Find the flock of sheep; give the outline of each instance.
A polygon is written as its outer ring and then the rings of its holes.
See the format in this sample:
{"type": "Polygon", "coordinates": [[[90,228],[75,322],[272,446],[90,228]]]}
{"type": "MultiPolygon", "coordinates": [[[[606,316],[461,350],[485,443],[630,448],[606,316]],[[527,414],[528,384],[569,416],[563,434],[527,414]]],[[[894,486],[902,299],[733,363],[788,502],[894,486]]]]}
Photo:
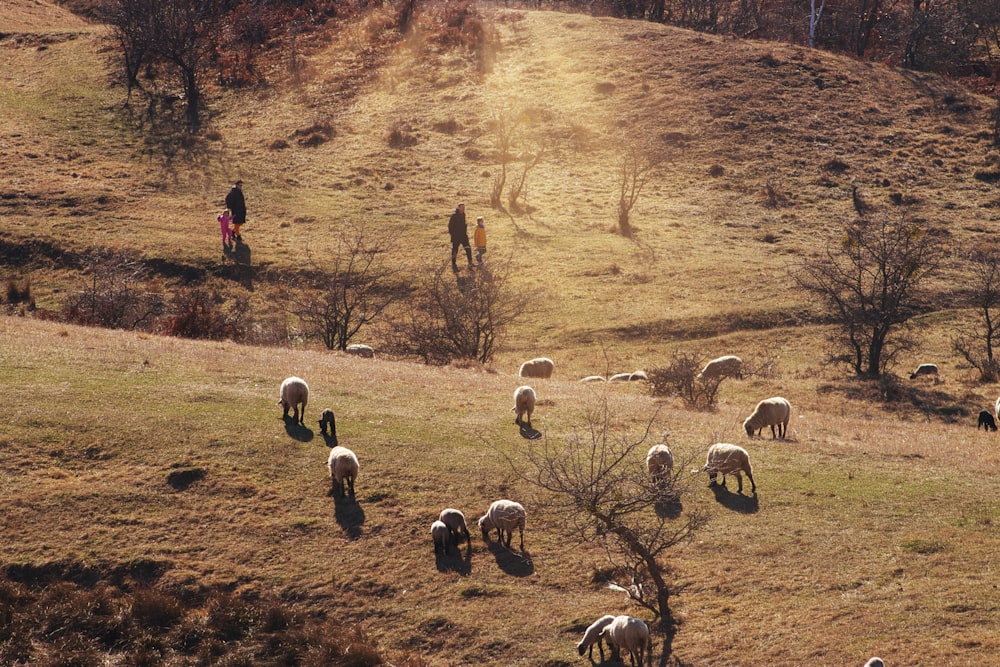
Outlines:
{"type": "MultiPolygon", "coordinates": [[[[642,620],[625,615],[604,615],[589,626],[577,646],[579,654],[589,651],[589,657],[593,662],[593,648],[596,644],[604,663],[604,643],[608,644],[613,658],[620,659],[621,651],[628,652],[632,665],[642,665],[651,648],[650,630],[642,620]]],[[[319,421],[321,431],[330,449],[327,465],[331,483],[331,492],[339,497],[354,497],[359,464],[354,452],[338,444],[334,411],[325,408],[319,421]]],[[[525,507],[507,498],[494,501],[477,521],[484,541],[489,542],[494,530],[500,545],[511,549],[514,531],[518,532],[520,550],[524,552],[525,507]]],[[[744,474],[750,482],[752,494],[756,491],[749,454],[743,447],[728,443],[717,443],[710,447],[702,471],[708,473],[711,485],[716,485],[719,475],[724,488],[727,475],[736,476],[738,492],[742,493],[744,474]]],[[[742,425],[750,438],[758,435],[767,427],[771,428],[772,438],[786,438],[791,411],[790,402],[781,397],[772,397],[759,402],[742,425]]],[[[471,538],[465,516],[460,510],[451,507],[443,509],[429,527],[435,554],[447,554],[453,546],[457,549],[464,540],[471,550],[471,538]]],[[[302,378],[292,376],[281,382],[279,400],[286,422],[290,415],[294,423],[305,423],[304,415],[309,396],[309,388],[302,378]]],[[[650,447],[646,459],[647,472],[655,484],[670,484],[675,460],[667,445],[660,443],[650,447]]],[[[710,361],[696,378],[701,381],[726,377],[740,377],[742,362],[739,357],[729,355],[710,361]]],[[[531,419],[537,400],[536,392],[531,386],[521,385],[514,392],[515,425],[531,428],[531,419]]],[[[546,358],[537,358],[523,363],[517,374],[523,378],[551,378],[554,367],[553,360],[546,358]]],[[[637,371],[613,376],[606,381],[628,381],[645,379],[645,373],[637,371]]],[[[921,365],[913,375],[936,374],[936,367],[931,371],[921,365]]],[[[884,667],[881,659],[873,658],[864,667],[884,667]]],[[[605,381],[602,376],[588,376],[582,382],[605,381]]],[[[351,352],[359,356],[372,357],[366,349],[351,352]]],[[[1000,398],[996,408],[1000,415],[1000,398]]]]}

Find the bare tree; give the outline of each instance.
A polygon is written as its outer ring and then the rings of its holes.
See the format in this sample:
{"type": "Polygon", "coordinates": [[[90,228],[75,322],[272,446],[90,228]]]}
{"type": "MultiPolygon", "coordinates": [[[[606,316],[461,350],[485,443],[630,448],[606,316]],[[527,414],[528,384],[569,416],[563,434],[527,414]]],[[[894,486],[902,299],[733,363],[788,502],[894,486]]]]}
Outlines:
{"type": "Polygon", "coordinates": [[[525,195],[529,173],[540,163],[545,153],[545,145],[539,141],[531,144],[521,158],[521,169],[514,177],[508,192],[508,203],[510,212],[518,213],[521,209],[521,199],[525,195]]]}
{"type": "Polygon", "coordinates": [[[625,238],[633,238],[633,229],[631,223],[631,213],[639,198],[643,188],[652,176],[661,161],[661,156],[649,147],[634,139],[626,139],[623,143],[623,151],[619,159],[618,180],[618,193],[617,216],[619,231],[625,238]]]}
{"type": "Polygon", "coordinates": [[[321,340],[328,349],[346,349],[351,339],[364,327],[378,319],[388,307],[400,298],[400,292],[392,284],[398,272],[385,264],[384,257],[392,242],[387,235],[373,231],[363,225],[346,224],[339,232],[338,243],[331,259],[323,262],[307,250],[311,273],[302,287],[297,276],[295,285],[288,285],[287,309],[297,317],[306,336],[321,340]]]}
{"type": "Polygon", "coordinates": [[[546,437],[528,444],[523,454],[524,462],[511,462],[517,475],[540,491],[535,507],[540,513],[553,517],[553,525],[562,527],[569,539],[602,544],[613,569],[612,587],[626,592],[630,599],[655,614],[660,628],[666,633],[668,655],[677,624],[670,606],[672,592],[664,559],[669,550],[689,540],[708,520],[707,514],[697,509],[685,512],[681,500],[684,483],[681,477],[692,461],[679,461],[666,484],[657,483],[647,474],[644,462],[656,413],[635,433],[614,427],[621,406],[612,405],[607,395],[586,407],[582,423],[576,432],[557,442],[546,437]]]}
{"type": "Polygon", "coordinates": [[[506,186],[508,165],[511,159],[511,152],[515,130],[515,124],[510,111],[506,106],[501,106],[494,114],[489,124],[489,129],[493,139],[494,149],[499,165],[499,171],[493,175],[490,197],[490,204],[493,209],[502,209],[502,194],[506,186]]]}
{"type": "Polygon", "coordinates": [[[512,268],[492,270],[482,267],[467,275],[455,274],[444,266],[431,272],[427,281],[412,296],[407,309],[391,325],[389,346],[396,353],[421,357],[425,363],[444,365],[455,359],[465,359],[487,364],[502,346],[509,326],[521,317],[530,304],[531,293],[511,283],[512,268]]]}
{"type": "Polygon", "coordinates": [[[925,228],[901,218],[895,219],[882,216],[874,220],[860,220],[847,226],[841,239],[829,243],[821,256],[802,263],[792,274],[798,286],[825,302],[840,326],[831,342],[835,345],[832,360],[849,364],[857,375],[874,379],[883,375],[899,353],[913,345],[902,328],[918,311],[918,289],[921,283],[938,269],[943,256],[940,244],[925,228]]]}
{"type": "Polygon", "coordinates": [[[996,357],[996,348],[1000,338],[1000,248],[991,247],[973,253],[970,258],[973,272],[973,276],[970,287],[970,295],[977,319],[970,325],[956,327],[956,334],[953,340],[953,349],[979,371],[982,381],[994,382],[1000,379],[1000,361],[996,357]]]}
{"type": "Polygon", "coordinates": [[[139,260],[123,252],[107,252],[93,258],[85,269],[88,282],[84,287],[68,298],[63,308],[64,318],[68,321],[89,326],[134,330],[150,328],[163,310],[163,294],[146,288],[147,269],[139,260]]]}
{"type": "Polygon", "coordinates": [[[705,356],[677,350],[674,352],[670,364],[664,367],[655,367],[647,370],[653,396],[664,396],[677,395],[689,408],[712,409],[716,404],[719,387],[726,376],[715,376],[701,379],[698,376],[706,361],[705,356]]]}

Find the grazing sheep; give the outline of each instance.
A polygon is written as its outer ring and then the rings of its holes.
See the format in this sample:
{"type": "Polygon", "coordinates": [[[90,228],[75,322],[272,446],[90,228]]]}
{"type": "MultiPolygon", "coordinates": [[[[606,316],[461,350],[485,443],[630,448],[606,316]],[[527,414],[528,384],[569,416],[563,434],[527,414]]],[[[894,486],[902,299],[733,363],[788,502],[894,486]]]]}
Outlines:
{"type": "Polygon", "coordinates": [[[506,499],[501,499],[492,503],[486,514],[478,519],[478,524],[481,530],[484,541],[489,541],[490,530],[496,529],[498,533],[498,542],[502,545],[510,548],[514,529],[519,529],[520,547],[521,551],[524,551],[523,540],[523,535],[526,519],[526,512],[522,504],[506,499]],[[503,539],[506,533],[506,540],[503,539]]]}
{"type": "Polygon", "coordinates": [[[645,371],[641,370],[637,370],[629,375],[629,381],[648,381],[648,376],[645,371]]]}
{"type": "Polygon", "coordinates": [[[319,424],[322,436],[327,437],[327,442],[333,446],[337,445],[337,440],[335,414],[332,409],[326,408],[321,412],[321,416],[319,420],[319,424]]]}
{"type": "Polygon", "coordinates": [[[704,381],[729,377],[741,377],[742,360],[738,356],[732,355],[727,355],[709,361],[702,370],[696,377],[697,380],[704,381]]]}
{"type": "Polygon", "coordinates": [[[997,431],[997,424],[993,415],[988,410],[982,410],[979,414],[977,427],[977,431],[981,426],[984,431],[997,431]]]}
{"type": "Polygon", "coordinates": [[[605,661],[603,642],[604,638],[602,632],[607,626],[615,620],[615,617],[611,615],[605,615],[598,619],[586,629],[583,639],[577,645],[578,652],[581,657],[585,650],[589,650],[589,659],[593,661],[592,651],[595,644],[599,647],[602,665],[605,661]]]}
{"type": "Polygon", "coordinates": [[[358,356],[364,358],[374,358],[374,351],[372,347],[364,344],[351,344],[346,347],[345,352],[349,355],[358,356]]]}
{"type": "Polygon", "coordinates": [[[342,497],[348,494],[353,497],[355,496],[354,482],[359,470],[358,460],[354,452],[342,446],[336,446],[331,449],[328,460],[328,467],[332,485],[332,491],[342,497]]]}
{"type": "Polygon", "coordinates": [[[651,641],[649,628],[642,620],[625,615],[615,617],[602,633],[609,643],[620,650],[628,651],[631,665],[641,667],[644,663],[645,656],[651,648],[651,641]]]}
{"type": "Polygon", "coordinates": [[[745,473],[752,486],[751,492],[755,494],[755,488],[749,456],[746,450],[734,444],[718,443],[711,446],[708,451],[706,462],[702,469],[709,474],[711,484],[715,485],[717,475],[722,474],[722,487],[726,486],[725,476],[734,473],[738,482],[738,493],[742,493],[742,481],[741,472],[745,473]]]}
{"type": "Polygon", "coordinates": [[[438,520],[444,524],[448,529],[449,533],[449,538],[457,544],[462,537],[466,540],[471,548],[471,537],[466,522],[465,516],[461,511],[451,508],[446,508],[440,514],[438,520]]]}
{"type": "Polygon", "coordinates": [[[583,383],[600,382],[605,382],[608,380],[604,376],[598,375],[592,375],[590,376],[586,376],[579,381],[583,383]]]}
{"type": "Polygon", "coordinates": [[[442,553],[447,554],[450,540],[448,527],[441,520],[435,520],[431,526],[431,533],[434,545],[435,554],[442,553]]]}
{"type": "Polygon", "coordinates": [[[522,426],[522,418],[526,416],[526,426],[531,429],[531,417],[536,403],[537,397],[533,387],[524,385],[517,388],[514,393],[514,406],[511,410],[517,414],[514,421],[517,426],[522,426]]]}
{"type": "Polygon", "coordinates": [[[924,363],[926,364],[921,364],[910,374],[910,379],[914,379],[919,376],[926,375],[930,375],[937,376],[939,372],[937,365],[930,363],[924,363]]]}
{"type": "Polygon", "coordinates": [[[885,667],[884,661],[878,657],[872,657],[867,661],[863,667],[885,667]]]}
{"type": "Polygon", "coordinates": [[[671,475],[674,463],[673,456],[666,444],[656,444],[651,447],[647,453],[646,462],[647,470],[655,484],[661,484],[669,480],[671,475]]]}
{"type": "Polygon", "coordinates": [[[308,402],[309,388],[305,381],[295,376],[292,376],[285,379],[280,386],[279,397],[279,403],[283,409],[283,418],[288,419],[289,408],[294,410],[294,420],[298,423],[304,424],[304,411],[308,402]],[[301,404],[301,411],[299,407],[301,404]]]}
{"type": "Polygon", "coordinates": [[[787,428],[790,418],[791,407],[789,402],[781,397],[772,397],[759,402],[750,416],[745,420],[743,425],[748,436],[753,437],[755,432],[759,435],[764,426],[770,426],[772,431],[772,440],[776,437],[784,439],[787,434],[787,428]],[[777,425],[777,435],[774,433],[777,425]]]}
{"type": "Polygon", "coordinates": [[[617,373],[609,377],[607,381],[609,382],[628,382],[632,374],[630,373],[617,373]]]}
{"type": "Polygon", "coordinates": [[[536,358],[525,362],[520,366],[518,374],[521,377],[526,377],[547,379],[551,377],[554,367],[554,362],[548,358],[536,358]]]}

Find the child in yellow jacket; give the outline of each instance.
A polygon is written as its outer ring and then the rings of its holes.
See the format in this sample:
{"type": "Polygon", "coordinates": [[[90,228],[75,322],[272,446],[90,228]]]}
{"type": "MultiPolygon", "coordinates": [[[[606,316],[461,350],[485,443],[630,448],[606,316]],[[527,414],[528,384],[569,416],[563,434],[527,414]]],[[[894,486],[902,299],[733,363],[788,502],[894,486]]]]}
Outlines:
{"type": "Polygon", "coordinates": [[[477,224],[474,233],[474,244],[476,248],[476,258],[479,265],[483,264],[483,256],[486,252],[486,233],[484,219],[481,215],[477,219],[477,224]]]}

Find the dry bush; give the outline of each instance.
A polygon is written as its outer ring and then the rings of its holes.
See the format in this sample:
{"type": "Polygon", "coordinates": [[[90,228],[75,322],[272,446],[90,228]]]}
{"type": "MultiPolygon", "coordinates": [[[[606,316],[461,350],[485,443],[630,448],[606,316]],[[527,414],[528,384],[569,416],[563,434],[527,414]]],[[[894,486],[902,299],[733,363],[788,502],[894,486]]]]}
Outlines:
{"type": "Polygon", "coordinates": [[[167,308],[168,314],[160,324],[161,334],[185,338],[223,340],[244,340],[249,312],[249,304],[245,296],[227,303],[219,293],[211,293],[204,288],[182,289],[173,295],[167,308]]]}
{"type": "Polygon", "coordinates": [[[34,300],[31,294],[31,288],[30,279],[18,280],[10,277],[7,282],[6,295],[6,303],[12,305],[22,303],[33,304],[34,300]]]}
{"type": "Polygon", "coordinates": [[[647,369],[652,396],[678,396],[688,408],[701,409],[712,409],[716,404],[719,387],[725,377],[713,378],[704,381],[697,378],[705,363],[704,355],[675,350],[669,366],[647,369]]]}
{"type": "Polygon", "coordinates": [[[390,129],[387,138],[387,142],[390,148],[399,149],[413,146],[418,143],[418,139],[413,133],[413,128],[408,124],[401,122],[396,122],[390,129]]]}

